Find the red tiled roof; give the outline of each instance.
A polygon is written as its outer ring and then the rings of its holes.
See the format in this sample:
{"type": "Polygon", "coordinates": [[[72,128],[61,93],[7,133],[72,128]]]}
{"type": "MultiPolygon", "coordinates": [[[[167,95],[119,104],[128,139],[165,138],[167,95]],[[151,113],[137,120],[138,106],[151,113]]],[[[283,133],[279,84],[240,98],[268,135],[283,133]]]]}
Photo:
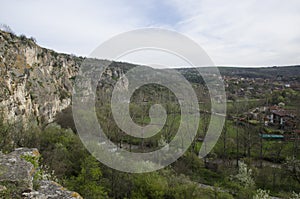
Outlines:
{"type": "Polygon", "coordinates": [[[271,111],[272,113],[281,117],[288,116],[293,116],[293,114],[289,111],[287,111],[282,109],[278,109],[280,110],[273,110],[271,111]]]}

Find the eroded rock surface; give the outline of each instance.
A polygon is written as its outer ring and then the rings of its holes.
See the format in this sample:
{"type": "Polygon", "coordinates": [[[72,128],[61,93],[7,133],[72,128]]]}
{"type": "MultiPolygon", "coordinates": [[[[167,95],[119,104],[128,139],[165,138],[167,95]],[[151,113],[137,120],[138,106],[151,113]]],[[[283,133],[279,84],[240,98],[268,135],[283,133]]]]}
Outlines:
{"type": "Polygon", "coordinates": [[[17,198],[50,199],[77,199],[82,198],[78,193],[68,190],[57,183],[53,181],[49,180],[40,180],[36,181],[36,191],[34,188],[34,177],[35,173],[38,168],[32,163],[29,161],[37,159],[40,155],[38,150],[34,148],[33,149],[25,148],[19,148],[14,151],[8,154],[0,153],[0,198],[17,198]]]}

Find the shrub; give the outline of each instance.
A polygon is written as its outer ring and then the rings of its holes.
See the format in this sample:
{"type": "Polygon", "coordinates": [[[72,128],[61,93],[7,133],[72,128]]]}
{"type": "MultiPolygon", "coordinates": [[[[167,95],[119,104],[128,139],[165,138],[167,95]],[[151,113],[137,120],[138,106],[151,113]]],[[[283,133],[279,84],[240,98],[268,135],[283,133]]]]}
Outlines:
{"type": "Polygon", "coordinates": [[[269,196],[269,191],[268,190],[258,189],[256,192],[256,193],[253,198],[254,199],[271,199],[270,194],[269,196]]]}

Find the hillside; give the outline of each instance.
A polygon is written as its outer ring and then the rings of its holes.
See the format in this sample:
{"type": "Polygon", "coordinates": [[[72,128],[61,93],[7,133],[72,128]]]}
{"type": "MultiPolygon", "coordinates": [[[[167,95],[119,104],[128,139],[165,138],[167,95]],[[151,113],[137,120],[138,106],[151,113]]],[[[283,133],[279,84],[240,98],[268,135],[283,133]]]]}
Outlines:
{"type": "MultiPolygon", "coordinates": [[[[38,123],[51,122],[54,120],[56,114],[68,107],[71,103],[72,88],[81,63],[85,58],[60,53],[38,46],[32,38],[27,38],[23,35],[19,37],[11,33],[8,33],[0,30],[0,72],[1,76],[0,83],[0,87],[1,99],[0,106],[3,110],[4,115],[9,119],[18,120],[25,120],[31,117],[35,117],[38,123]]],[[[300,66],[291,66],[287,67],[253,68],[221,67],[219,69],[222,76],[258,78],[267,78],[274,79],[278,77],[282,77],[288,80],[299,79],[300,75],[300,66]]],[[[108,72],[113,82],[113,75],[117,75],[116,78],[135,65],[126,63],[116,62],[112,62],[110,67],[112,71],[108,72]]],[[[195,69],[187,68],[185,69],[177,69],[190,81],[196,83],[203,83],[202,79],[195,69]]],[[[98,60],[100,65],[105,60],[98,60]]]]}
{"type": "Polygon", "coordinates": [[[75,57],[70,55],[56,53],[55,51],[46,49],[39,46],[31,39],[22,36],[18,37],[11,33],[0,31],[0,71],[1,77],[0,81],[1,105],[5,115],[8,119],[23,120],[32,116],[37,118],[38,123],[45,121],[52,121],[56,113],[69,106],[71,102],[70,98],[72,89],[72,80],[77,74],[82,58],[75,57]]]}
{"type": "Polygon", "coordinates": [[[295,79],[299,80],[300,74],[300,65],[295,65],[297,66],[291,66],[271,67],[251,68],[247,68],[227,67],[219,67],[219,69],[222,75],[227,76],[238,76],[246,78],[254,78],[275,79],[279,77],[285,78],[283,79],[287,80],[291,80],[295,79]]]}
{"type": "MultiPolygon", "coordinates": [[[[300,66],[259,68],[219,67],[226,88],[227,102],[222,98],[213,99],[217,105],[225,101],[227,105],[227,117],[220,139],[205,158],[199,158],[198,154],[201,147],[207,148],[205,140],[212,114],[210,94],[196,68],[185,68],[177,69],[191,84],[198,98],[199,110],[201,116],[196,134],[188,148],[179,159],[162,169],[153,172],[138,174],[122,172],[112,168],[97,160],[84,146],[73,121],[72,106],[72,93],[76,78],[80,79],[80,68],[86,58],[60,53],[38,46],[33,38],[27,38],[23,35],[17,36],[12,33],[0,31],[0,151],[0,169],[5,168],[0,173],[0,197],[9,198],[38,198],[42,197],[65,198],[124,198],[162,198],[176,199],[191,198],[196,199],[231,198],[258,198],[262,195],[272,195],[282,198],[298,198],[300,190],[300,161],[299,132],[300,66]],[[18,153],[24,151],[39,151],[38,158],[18,153]],[[15,172],[7,172],[11,167],[15,172]],[[42,179],[41,176],[45,176],[50,179],[42,179]]],[[[118,80],[128,71],[137,65],[106,60],[86,59],[94,64],[90,67],[109,66],[97,83],[95,109],[98,121],[107,137],[114,144],[111,150],[117,154],[122,150],[132,153],[146,153],[161,149],[174,139],[181,124],[182,111],[177,96],[166,87],[155,84],[144,85],[135,91],[128,102],[124,100],[129,106],[130,116],[135,123],[144,126],[151,122],[150,109],[155,103],[164,107],[167,115],[165,125],[153,136],[146,138],[130,136],[116,124],[111,108],[111,94],[118,80]]],[[[88,126],[92,125],[89,111],[78,108],[87,123],[81,126],[83,130],[88,126]]],[[[125,159],[126,166],[140,169],[139,165],[125,159]]],[[[201,68],[210,77],[217,77],[207,68],[201,68]]],[[[128,88],[129,83],[124,78],[120,88],[128,88]]],[[[89,95],[90,88],[88,83],[82,93],[89,95]]],[[[99,138],[92,141],[99,146],[104,142],[99,138]]],[[[147,167],[154,166],[153,162],[147,160],[147,167]]],[[[160,161],[165,157],[158,157],[160,161]]]]}
{"type": "MultiPolygon", "coordinates": [[[[218,67],[220,74],[224,77],[232,77],[239,78],[237,77],[246,78],[259,78],[266,79],[275,80],[279,78],[284,81],[294,81],[292,80],[300,81],[300,65],[295,65],[297,66],[292,66],[270,67],[263,67],[259,68],[255,67],[251,68],[238,67],[218,67]]],[[[195,68],[181,68],[176,70],[180,71],[189,81],[197,83],[202,83],[202,79],[195,68]]],[[[201,68],[202,71],[208,70],[209,66],[206,70],[206,68],[201,68]]]]}
{"type": "MultiPolygon", "coordinates": [[[[0,107],[6,119],[18,121],[23,120],[25,121],[32,117],[36,119],[39,124],[47,123],[51,122],[55,119],[55,115],[64,109],[70,106],[73,86],[76,75],[78,74],[79,68],[84,58],[66,54],[58,53],[52,50],[38,46],[32,38],[27,38],[23,35],[19,36],[6,32],[0,30],[0,72],[1,76],[0,81],[0,107]]],[[[125,63],[113,62],[110,66],[110,70],[105,72],[108,76],[107,81],[112,81],[117,78],[121,74],[123,70],[127,70],[133,65],[125,63]]],[[[105,65],[106,60],[98,60],[96,63],[105,65]]]]}

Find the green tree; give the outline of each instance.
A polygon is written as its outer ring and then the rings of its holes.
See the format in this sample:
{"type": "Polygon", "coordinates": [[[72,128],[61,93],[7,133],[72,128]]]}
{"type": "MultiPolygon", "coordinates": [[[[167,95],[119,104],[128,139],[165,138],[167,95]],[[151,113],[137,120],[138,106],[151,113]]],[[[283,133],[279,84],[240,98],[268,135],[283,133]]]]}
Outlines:
{"type": "Polygon", "coordinates": [[[81,170],[80,174],[76,177],[74,177],[70,180],[69,185],[70,188],[79,192],[83,197],[91,199],[106,198],[107,198],[107,194],[104,188],[101,183],[102,175],[102,174],[99,163],[93,156],[89,155],[84,160],[81,165],[81,170]]]}
{"type": "Polygon", "coordinates": [[[139,198],[159,199],[163,199],[168,187],[168,184],[167,179],[160,175],[156,172],[152,172],[154,173],[141,174],[137,176],[134,180],[134,183],[135,187],[132,193],[132,198],[141,199],[139,198]]]}

